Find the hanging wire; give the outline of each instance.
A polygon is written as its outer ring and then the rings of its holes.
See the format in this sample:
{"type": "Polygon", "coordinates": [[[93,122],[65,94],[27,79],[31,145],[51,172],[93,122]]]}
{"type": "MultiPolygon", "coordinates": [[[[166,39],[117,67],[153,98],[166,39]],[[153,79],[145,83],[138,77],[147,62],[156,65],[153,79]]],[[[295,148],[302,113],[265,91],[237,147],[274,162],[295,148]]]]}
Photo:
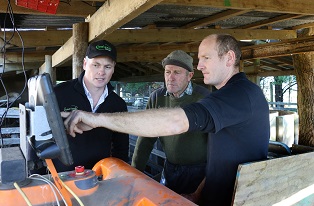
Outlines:
{"type": "Polygon", "coordinates": [[[6,108],[1,117],[0,122],[0,128],[1,148],[4,145],[2,135],[1,129],[3,126],[4,120],[6,117],[9,110],[16,101],[18,99],[19,99],[24,92],[27,86],[27,77],[24,64],[24,43],[23,39],[18,30],[15,26],[13,9],[12,9],[11,5],[10,0],[8,0],[8,3],[6,12],[4,20],[4,35],[3,39],[4,43],[2,48],[1,49],[3,52],[4,61],[3,62],[3,70],[1,74],[0,72],[0,78],[1,86],[4,88],[6,100],[6,108]],[[5,71],[6,47],[10,42],[13,38],[15,33],[17,33],[20,39],[22,46],[22,54],[21,52],[22,58],[22,68],[24,76],[24,85],[22,90],[16,98],[11,102],[10,103],[9,98],[7,90],[3,80],[3,75],[5,71]],[[11,36],[7,41],[6,34],[6,25],[7,17],[8,15],[13,26],[13,31],[11,36]]]}

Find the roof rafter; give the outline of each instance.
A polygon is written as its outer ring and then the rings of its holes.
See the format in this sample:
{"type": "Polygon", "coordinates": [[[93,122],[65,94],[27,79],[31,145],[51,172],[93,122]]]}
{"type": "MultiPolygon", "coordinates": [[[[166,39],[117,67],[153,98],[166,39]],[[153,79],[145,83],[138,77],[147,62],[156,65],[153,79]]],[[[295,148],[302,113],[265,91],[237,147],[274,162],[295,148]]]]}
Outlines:
{"type": "MultiPolygon", "coordinates": [[[[112,0],[109,5],[105,4],[95,12],[93,16],[92,15],[88,21],[89,23],[89,41],[102,38],[111,33],[115,30],[119,28],[122,24],[133,19],[138,15],[162,1],[163,0],[112,0]]],[[[68,47],[65,49],[59,49],[52,57],[53,67],[59,66],[58,65],[71,57],[73,53],[73,46],[74,48],[72,37],[65,43],[64,47],[68,47]],[[64,50],[67,50],[71,52],[64,53],[64,50]]],[[[40,66],[44,67],[45,65],[40,66]]]]}
{"type": "Polygon", "coordinates": [[[246,13],[250,11],[251,10],[244,10],[231,9],[224,11],[210,16],[194,22],[189,23],[181,27],[182,28],[184,29],[193,28],[204,26],[214,23],[218,21],[224,20],[232,17],[246,13]]]}
{"type": "Polygon", "coordinates": [[[269,0],[252,0],[248,1],[238,0],[231,0],[227,1],[215,0],[207,1],[209,0],[165,0],[161,3],[163,4],[182,5],[189,6],[212,7],[221,8],[236,9],[247,10],[245,9],[257,11],[274,12],[297,14],[302,14],[307,15],[305,14],[314,15],[314,5],[311,1],[305,0],[275,0],[277,1],[269,0]]]}
{"type": "Polygon", "coordinates": [[[253,29],[260,28],[260,27],[269,25],[275,23],[283,21],[290,19],[297,18],[304,16],[305,15],[291,14],[285,14],[269,19],[260,21],[252,23],[252,24],[245,25],[243,26],[235,28],[238,29],[253,29]]]}

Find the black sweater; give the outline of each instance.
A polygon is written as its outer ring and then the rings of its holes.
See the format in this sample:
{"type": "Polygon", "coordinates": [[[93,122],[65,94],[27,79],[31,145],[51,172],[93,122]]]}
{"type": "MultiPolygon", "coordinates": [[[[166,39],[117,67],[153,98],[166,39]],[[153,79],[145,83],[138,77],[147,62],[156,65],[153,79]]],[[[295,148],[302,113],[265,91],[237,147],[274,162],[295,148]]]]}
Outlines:
{"type": "MultiPolygon", "coordinates": [[[[114,132],[105,128],[96,128],[78,135],[74,138],[68,135],[69,146],[74,160],[74,164],[70,166],[63,165],[58,159],[54,159],[53,161],[57,171],[58,172],[73,170],[75,166],[81,165],[88,169],[90,169],[101,159],[112,156],[116,157],[128,162],[129,139],[129,135],[120,133],[114,132]]],[[[69,111],[76,109],[91,112],[91,107],[84,90],[82,81],[83,81],[84,72],[83,71],[79,78],[75,79],[59,84],[54,88],[60,111],[69,111]]],[[[114,92],[112,85],[108,82],[108,95],[103,103],[99,107],[95,113],[105,113],[122,112],[127,111],[127,107],[125,101],[114,92]]]]}

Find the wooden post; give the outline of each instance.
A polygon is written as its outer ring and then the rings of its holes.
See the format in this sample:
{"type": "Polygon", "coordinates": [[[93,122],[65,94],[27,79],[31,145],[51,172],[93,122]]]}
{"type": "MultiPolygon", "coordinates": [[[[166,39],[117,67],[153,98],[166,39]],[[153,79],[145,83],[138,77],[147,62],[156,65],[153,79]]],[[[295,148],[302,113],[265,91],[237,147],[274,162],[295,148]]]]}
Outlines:
{"type": "Polygon", "coordinates": [[[78,77],[81,73],[83,70],[83,62],[86,52],[86,50],[88,46],[88,23],[86,22],[80,22],[82,23],[77,23],[73,25],[73,44],[74,46],[72,60],[72,78],[74,79],[78,77]]]}
{"type": "Polygon", "coordinates": [[[52,56],[50,55],[45,55],[45,71],[43,72],[48,73],[49,73],[51,78],[52,84],[55,85],[56,83],[56,72],[55,68],[52,67],[52,56]]]}
{"type": "Polygon", "coordinates": [[[121,86],[120,83],[117,83],[116,85],[116,89],[115,89],[117,94],[120,96],[121,96],[120,93],[121,86]]]}
{"type": "Polygon", "coordinates": [[[48,73],[50,74],[51,80],[53,85],[57,84],[56,83],[56,71],[52,66],[52,56],[50,55],[45,55],[45,67],[40,67],[39,70],[39,74],[48,73]]]}
{"type": "MultiPolygon", "coordinates": [[[[314,52],[307,52],[305,53],[293,54],[293,63],[298,86],[298,101],[299,127],[299,145],[309,146],[314,147],[314,123],[313,119],[314,115],[314,89],[313,85],[314,81],[314,52]]],[[[310,36],[314,34],[314,27],[305,29],[298,33],[298,37],[310,36]]]]}
{"type": "Polygon", "coordinates": [[[260,81],[260,77],[258,75],[257,77],[258,71],[260,68],[260,61],[259,59],[255,59],[254,62],[254,72],[249,75],[247,75],[248,79],[254,83],[258,85],[259,85],[260,81]]]}

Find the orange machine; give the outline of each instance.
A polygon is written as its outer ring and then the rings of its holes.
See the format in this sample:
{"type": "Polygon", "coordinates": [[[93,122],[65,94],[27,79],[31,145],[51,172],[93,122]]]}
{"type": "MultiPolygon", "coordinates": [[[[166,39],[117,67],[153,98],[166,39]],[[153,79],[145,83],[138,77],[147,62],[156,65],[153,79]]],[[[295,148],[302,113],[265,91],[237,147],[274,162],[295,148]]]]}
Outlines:
{"type": "MultiPolygon", "coordinates": [[[[103,205],[107,206],[132,205],[136,206],[179,205],[195,205],[195,204],[157,182],[119,159],[110,157],[102,160],[97,163],[92,170],[71,171],[67,172],[59,173],[58,176],[65,185],[62,185],[69,191],[70,205],[79,205],[96,206],[103,205]]],[[[27,199],[30,205],[57,205],[56,198],[51,188],[48,184],[37,179],[28,178],[25,181],[18,183],[22,192],[24,193],[25,197],[12,185],[0,185],[0,206],[6,206],[27,205],[27,199]]],[[[60,204],[64,205],[61,196],[57,192],[57,198],[60,204]]],[[[45,178],[50,178],[46,174],[45,178]]]]}

